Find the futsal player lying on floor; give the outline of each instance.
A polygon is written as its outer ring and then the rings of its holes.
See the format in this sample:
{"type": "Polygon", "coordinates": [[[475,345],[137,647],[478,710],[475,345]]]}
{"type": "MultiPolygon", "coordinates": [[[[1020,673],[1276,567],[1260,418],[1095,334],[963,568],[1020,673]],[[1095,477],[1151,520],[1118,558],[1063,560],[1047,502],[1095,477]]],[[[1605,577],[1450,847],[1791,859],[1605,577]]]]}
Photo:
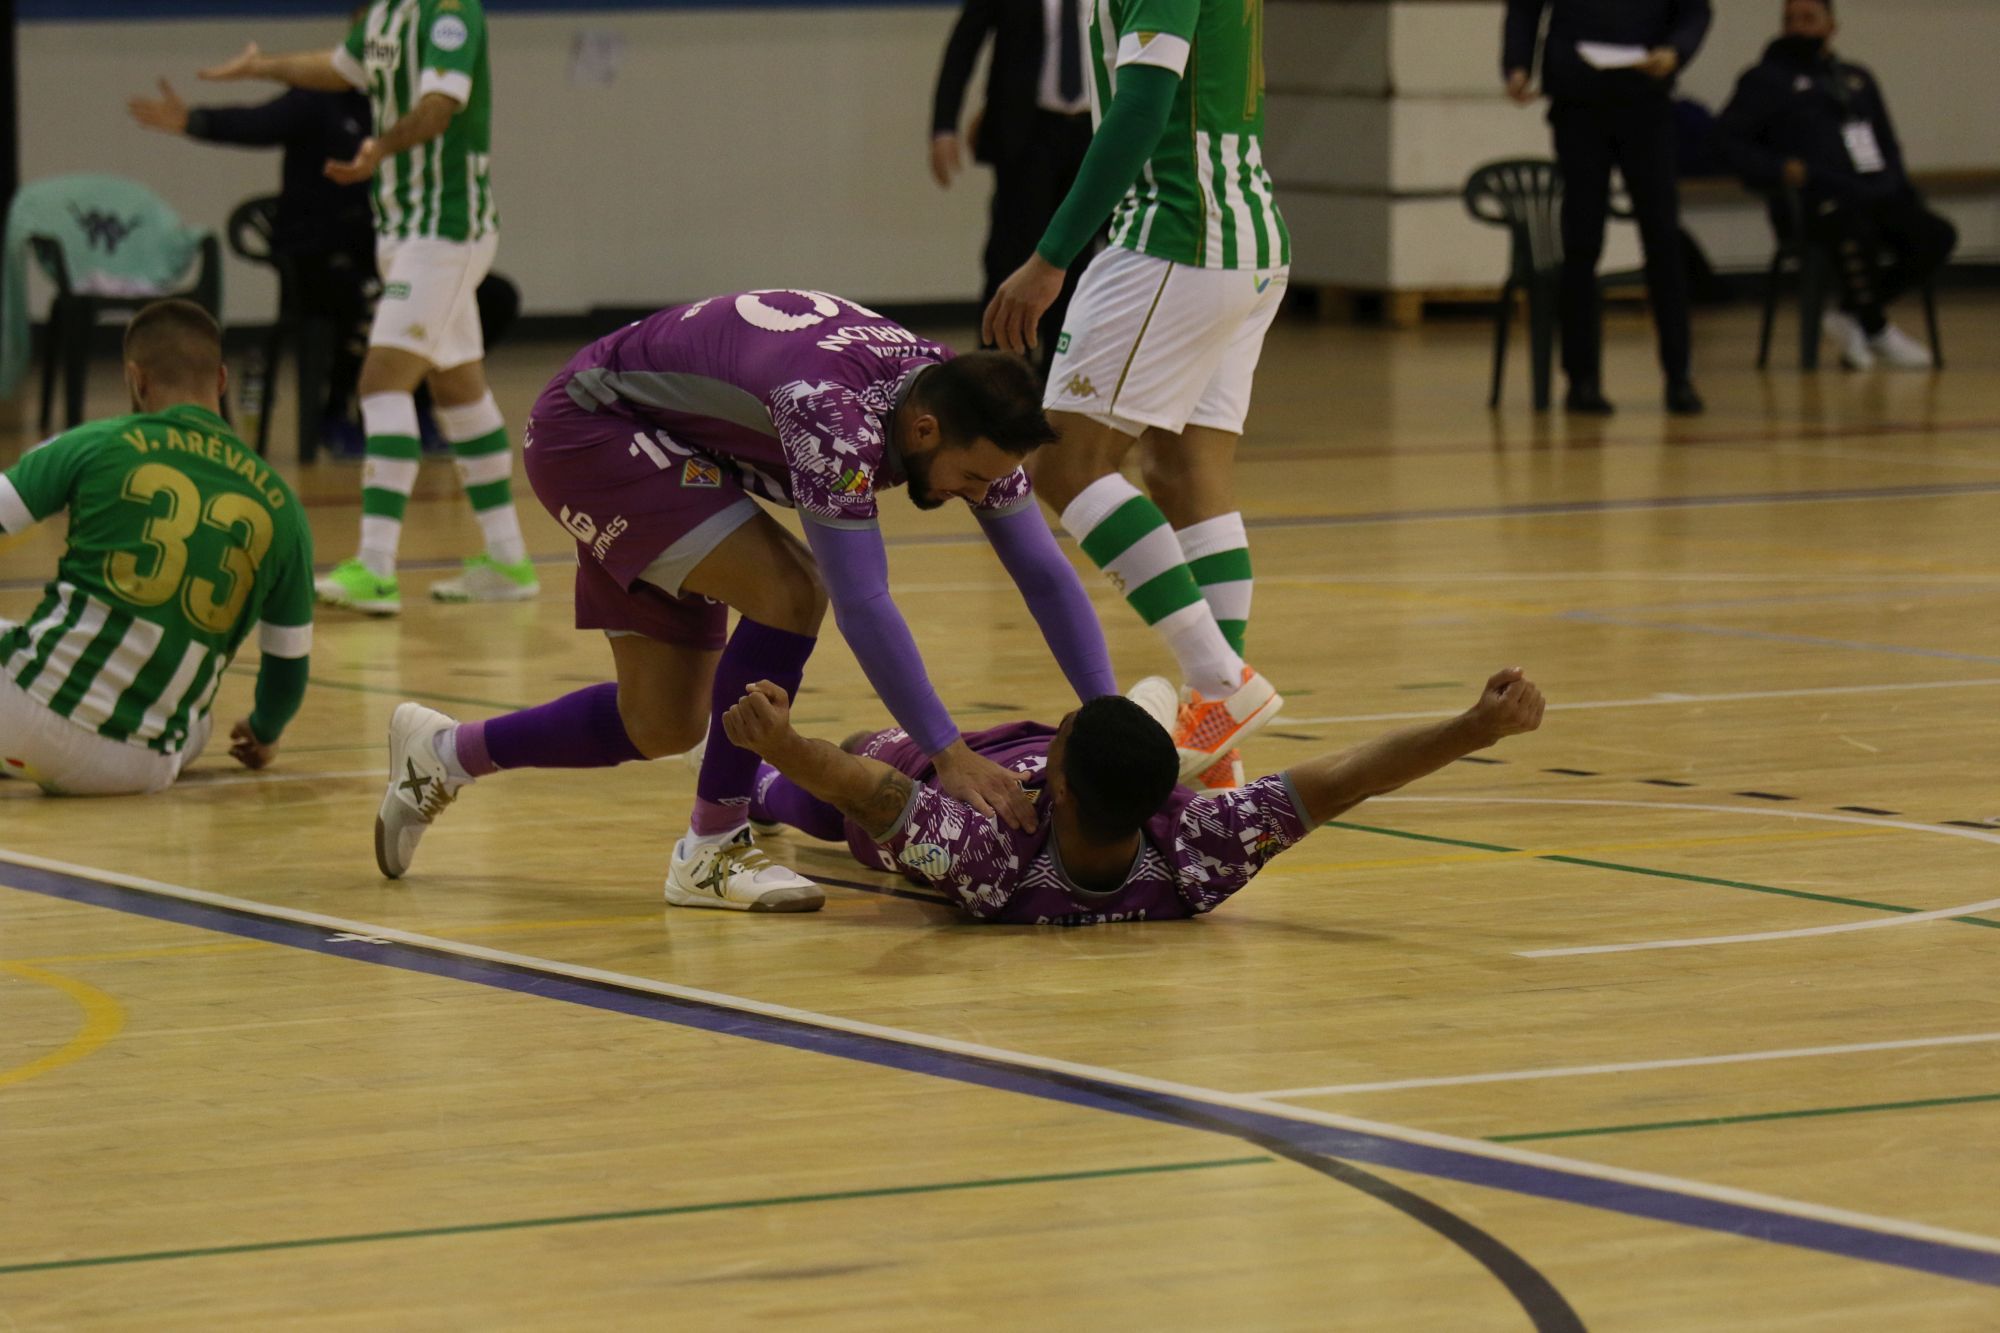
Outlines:
{"type": "Polygon", "coordinates": [[[857,861],[945,891],[958,906],[980,920],[1021,924],[1086,925],[1112,921],[1174,919],[1207,913],[1244,886],[1266,863],[1318,826],[1371,797],[1394,791],[1504,737],[1537,729],[1543,717],[1544,696],[1516,667],[1492,675],[1476,703],[1450,720],[1399,729],[1350,750],[1306,762],[1235,789],[1204,794],[1177,785],[1178,753],[1163,720],[1124,696],[1097,697],[1065,716],[1058,727],[1022,721],[965,737],[974,751],[1024,775],[1039,816],[1033,832],[1017,830],[939,792],[922,748],[897,729],[860,734],[841,746],[801,736],[792,728],[787,693],[769,682],[756,682],[723,716],[727,738],[762,758],[750,814],[754,822],[786,824],[825,841],[846,841],[857,861]]]}

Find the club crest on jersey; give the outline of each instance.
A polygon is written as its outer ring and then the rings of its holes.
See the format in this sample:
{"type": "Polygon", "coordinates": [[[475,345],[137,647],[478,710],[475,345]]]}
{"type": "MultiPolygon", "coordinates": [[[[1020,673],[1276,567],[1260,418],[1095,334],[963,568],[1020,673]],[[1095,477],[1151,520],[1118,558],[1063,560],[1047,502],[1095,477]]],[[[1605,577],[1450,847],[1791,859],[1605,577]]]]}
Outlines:
{"type": "Polygon", "coordinates": [[[722,481],[722,474],[718,463],[702,458],[690,458],[684,461],[681,476],[681,486],[688,488],[720,488],[722,481]]]}
{"type": "Polygon", "coordinates": [[[456,51],[465,45],[469,35],[466,23],[459,17],[449,14],[438,17],[432,26],[430,34],[432,45],[442,51],[456,51]]]}

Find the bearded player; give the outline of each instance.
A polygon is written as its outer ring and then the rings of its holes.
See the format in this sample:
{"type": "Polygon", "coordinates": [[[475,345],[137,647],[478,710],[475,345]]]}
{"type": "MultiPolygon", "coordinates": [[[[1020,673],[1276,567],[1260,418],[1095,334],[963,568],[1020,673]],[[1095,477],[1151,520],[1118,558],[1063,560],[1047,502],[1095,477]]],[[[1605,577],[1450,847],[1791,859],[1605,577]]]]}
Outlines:
{"type": "Polygon", "coordinates": [[[1245,886],[1261,868],[1316,827],[1374,796],[1386,794],[1506,737],[1538,728],[1545,708],[1541,691],[1516,668],[1494,674],[1473,706],[1451,720],[1404,728],[1347,751],[1299,765],[1228,791],[1202,794],[1177,785],[1178,757],[1162,716],[1116,695],[1089,700],[1054,728],[1027,721],[969,736],[973,748],[1022,774],[1035,794],[1039,823],[1033,832],[1004,827],[937,790],[921,750],[896,729],[855,737],[844,747],[802,737],[791,727],[786,692],[767,682],[756,682],[724,716],[730,739],[763,757],[752,818],[789,825],[820,839],[846,842],[858,862],[941,890],[972,918],[1001,923],[1079,925],[1202,915],[1245,886]]]}
{"type": "Polygon", "coordinates": [[[1021,359],[999,352],[953,353],[860,306],[819,291],[765,290],[721,296],[654,314],[583,349],[549,385],[531,411],[524,457],[537,496],[577,540],[576,625],[608,634],[618,679],[522,712],[464,725],[414,703],[400,706],[391,727],[391,779],[377,820],[376,851],[384,875],[402,875],[426,827],[467,782],[504,769],[601,767],[689,750],[706,739],[690,826],[671,854],[665,897],[676,906],[807,912],[822,904],[821,890],[756,849],[747,822],[757,757],[726,739],[719,717],[760,678],[796,692],[827,605],[875,690],[954,799],[1025,829],[1037,819],[1017,774],[972,750],[928,679],[914,639],[890,595],[879,494],[904,485],[919,509],[963,499],[1022,595],[1079,699],[1117,692],[1101,629],[1078,579],[1035,506],[1022,460],[1050,437],[1035,375],[1021,359]],[[801,544],[762,505],[794,507],[807,537],[801,544]],[[742,616],[726,635],[730,607],[742,616]]]}
{"type": "Polygon", "coordinates": [[[1248,542],[1234,492],[1233,467],[1262,343],[1286,290],[1291,244],[1260,155],[1264,115],[1263,0],[1101,0],[1090,9],[1093,102],[1100,120],[1077,178],[1028,261],[1003,283],[984,313],[985,340],[1015,350],[1034,345],[1037,322],[1061,290],[1065,270],[1109,217],[1109,245],[1090,262],[1075,293],[1050,368],[1045,401],[1061,442],[1036,461],[1035,484],[1073,537],[1176,656],[1183,679],[1175,728],[1184,774],[1221,788],[1241,780],[1237,744],[1276,715],[1283,700],[1243,659],[1253,584],[1248,542]],[[1147,495],[1123,478],[1119,469],[1136,441],[1147,495]]]}

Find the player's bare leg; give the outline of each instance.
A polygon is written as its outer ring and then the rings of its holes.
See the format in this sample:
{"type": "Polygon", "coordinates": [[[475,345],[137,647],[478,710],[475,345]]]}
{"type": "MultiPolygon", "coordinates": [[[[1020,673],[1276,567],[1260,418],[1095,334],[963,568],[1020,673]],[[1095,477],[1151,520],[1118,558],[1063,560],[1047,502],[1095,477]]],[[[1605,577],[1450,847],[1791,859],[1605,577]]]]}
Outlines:
{"type": "Polygon", "coordinates": [[[539,583],[527,553],[512,493],[513,451],[503,419],[489,389],[482,359],[452,367],[432,370],[428,376],[439,431],[451,447],[465,493],[483,532],[485,551],[466,560],[459,576],[435,582],[430,592],[434,599],[449,602],[530,600],[539,594],[539,583]]]}
{"type": "Polygon", "coordinates": [[[697,783],[697,799],[687,835],[676,844],[665,883],[665,900],[675,906],[792,912],[817,910],[825,898],[819,886],[768,859],[754,843],[748,820],[759,758],[727,740],[720,718],[754,680],[772,680],[795,694],[827,607],[827,597],[808,549],[761,509],[698,563],[681,584],[681,594],[707,596],[736,608],[742,616],[718,660],[709,689],[681,704],[706,703],[707,735],[697,783]]]}
{"type": "Polygon", "coordinates": [[[394,615],[400,611],[400,588],[394,572],[405,510],[419,470],[420,448],[413,393],[433,367],[416,352],[374,344],[367,351],[357,385],[367,449],[362,482],[362,517],[358,552],[315,582],[319,601],[373,615],[394,615]]]}
{"type": "MultiPolygon", "coordinates": [[[[1145,621],[1164,637],[1180,665],[1183,682],[1175,731],[1186,779],[1213,773],[1219,782],[1234,770],[1227,762],[1238,743],[1276,716],[1283,700],[1265,679],[1245,663],[1220,626],[1165,512],[1117,472],[1135,437],[1093,417],[1063,412],[1049,413],[1061,440],[1032,456],[1030,464],[1038,492],[1060,511],[1063,525],[1145,621]]],[[[1199,429],[1193,446],[1202,460],[1199,473],[1176,473],[1175,504],[1201,493],[1196,485],[1222,464],[1224,444],[1233,453],[1234,437],[1199,429]]]]}

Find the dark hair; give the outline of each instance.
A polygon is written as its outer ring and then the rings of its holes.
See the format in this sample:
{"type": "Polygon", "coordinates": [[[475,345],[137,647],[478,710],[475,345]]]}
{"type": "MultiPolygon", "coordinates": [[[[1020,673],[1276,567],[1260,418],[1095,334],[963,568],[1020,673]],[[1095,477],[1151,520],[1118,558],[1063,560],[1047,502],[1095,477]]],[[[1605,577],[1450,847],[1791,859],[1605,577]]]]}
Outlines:
{"type": "Polygon", "coordinates": [[[221,332],[214,318],[201,306],[186,299],[164,299],[144,306],[132,317],[124,332],[123,359],[137,364],[161,382],[182,387],[202,387],[212,383],[222,363],[221,332]]]}
{"type": "Polygon", "coordinates": [[[1095,841],[1111,841],[1129,836],[1157,811],[1178,784],[1178,753],[1171,736],[1152,715],[1126,697],[1111,695],[1090,700],[1077,711],[1066,741],[1062,769],[1085,835],[1095,841]]]}
{"type": "Polygon", "coordinates": [[[926,370],[912,391],[921,406],[938,418],[945,444],[962,448],[983,436],[1011,456],[1022,457],[1057,438],[1042,409],[1041,385],[1033,369],[1022,358],[1000,351],[974,351],[926,370]]]}

